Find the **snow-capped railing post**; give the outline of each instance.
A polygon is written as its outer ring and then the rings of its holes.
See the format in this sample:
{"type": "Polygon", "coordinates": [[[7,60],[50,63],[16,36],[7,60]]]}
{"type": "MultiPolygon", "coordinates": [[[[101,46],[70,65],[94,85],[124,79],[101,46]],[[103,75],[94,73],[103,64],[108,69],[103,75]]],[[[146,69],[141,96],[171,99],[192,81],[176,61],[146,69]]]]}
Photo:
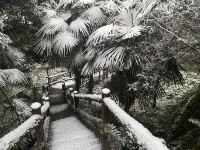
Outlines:
{"type": "Polygon", "coordinates": [[[79,98],[75,97],[75,94],[78,94],[78,91],[74,91],[74,99],[75,105],[75,109],[79,107],[79,98]]]}
{"type": "Polygon", "coordinates": [[[62,86],[63,94],[64,96],[64,100],[66,100],[66,90],[65,81],[63,81],[62,86]]]}
{"type": "Polygon", "coordinates": [[[102,89],[102,120],[104,124],[108,123],[109,121],[109,116],[108,118],[109,114],[109,111],[107,107],[105,106],[104,102],[104,98],[106,98],[110,97],[110,90],[106,88],[102,89]]]}
{"type": "MultiPolygon", "coordinates": [[[[44,99],[44,103],[49,103],[50,105],[49,98],[50,97],[45,97],[44,99]]],[[[46,116],[50,116],[50,107],[49,107],[46,112],[46,116]]]]}
{"type": "Polygon", "coordinates": [[[70,104],[71,108],[73,108],[74,102],[74,98],[73,94],[74,90],[73,88],[69,88],[69,93],[70,97],[69,95],[70,104]]]}
{"type": "MultiPolygon", "coordinates": [[[[46,147],[45,136],[44,132],[43,123],[44,120],[41,121],[40,122],[39,120],[38,125],[35,129],[35,135],[37,139],[37,141],[35,145],[34,144],[34,149],[41,150],[45,149],[46,147]]],[[[37,102],[33,103],[31,106],[32,110],[32,114],[35,115],[42,115],[41,112],[41,104],[37,102]]]]}

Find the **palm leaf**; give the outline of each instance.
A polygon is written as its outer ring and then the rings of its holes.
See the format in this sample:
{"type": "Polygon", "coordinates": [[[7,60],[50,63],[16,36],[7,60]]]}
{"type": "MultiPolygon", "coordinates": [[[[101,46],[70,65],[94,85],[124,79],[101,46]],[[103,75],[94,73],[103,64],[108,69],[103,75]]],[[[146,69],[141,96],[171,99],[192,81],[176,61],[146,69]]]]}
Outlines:
{"type": "Polygon", "coordinates": [[[52,41],[47,39],[40,39],[40,40],[37,45],[34,49],[35,52],[41,55],[43,55],[46,51],[47,56],[51,55],[53,53],[52,50],[52,41]]]}
{"type": "Polygon", "coordinates": [[[54,10],[48,9],[44,9],[43,12],[44,15],[41,20],[44,22],[42,23],[47,23],[48,22],[50,18],[56,18],[57,14],[58,13],[54,10]]]}
{"type": "MultiPolygon", "coordinates": [[[[102,6],[103,10],[107,13],[116,13],[121,11],[121,9],[118,3],[118,5],[114,2],[116,1],[110,0],[105,2],[104,2],[102,6]]],[[[119,4],[119,1],[118,2],[119,4]]]]}
{"type": "Polygon", "coordinates": [[[75,37],[79,37],[81,36],[85,37],[89,35],[88,29],[89,25],[89,22],[86,20],[79,18],[71,22],[70,26],[69,27],[72,32],[77,36],[75,37]]]}
{"type": "Polygon", "coordinates": [[[120,32],[121,27],[120,27],[116,25],[110,24],[99,28],[89,36],[88,40],[86,44],[87,46],[92,45],[96,45],[101,43],[102,41],[111,37],[116,37],[122,34],[120,32]]]}
{"type": "Polygon", "coordinates": [[[16,99],[12,99],[12,101],[17,110],[21,112],[27,116],[29,116],[33,113],[31,113],[31,108],[27,105],[28,104],[24,102],[24,99],[20,98],[14,98],[16,99]]]}
{"type": "Polygon", "coordinates": [[[96,60],[94,64],[95,69],[96,68],[100,68],[102,69],[105,68],[121,68],[123,65],[123,59],[125,55],[125,50],[127,50],[123,47],[113,47],[109,49],[102,53],[96,60]]]}
{"type": "Polygon", "coordinates": [[[8,46],[5,49],[0,51],[0,61],[1,59],[0,64],[1,68],[8,68],[12,67],[21,66],[22,62],[26,61],[25,60],[24,54],[18,50],[12,47],[8,46]]]}
{"type": "Polygon", "coordinates": [[[82,63],[86,60],[85,59],[84,55],[82,51],[78,51],[80,52],[77,52],[73,58],[72,63],[73,67],[77,67],[82,65],[80,64],[84,64],[82,63]]]}
{"type": "Polygon", "coordinates": [[[68,7],[66,6],[70,5],[74,4],[77,0],[60,0],[58,4],[57,9],[61,8],[62,7],[68,7]]]}
{"type": "Polygon", "coordinates": [[[141,35],[141,32],[144,28],[141,26],[135,26],[133,27],[124,27],[124,36],[123,34],[122,39],[127,39],[135,37],[141,35]]]}
{"type": "Polygon", "coordinates": [[[84,7],[90,5],[95,5],[93,4],[97,1],[93,0],[78,0],[73,6],[73,8],[78,7],[84,7]]]}
{"type": "Polygon", "coordinates": [[[71,53],[72,49],[77,45],[79,41],[78,40],[72,33],[65,31],[67,32],[65,32],[58,34],[54,40],[54,43],[55,53],[61,56],[65,56],[66,54],[71,53]]]}
{"type": "Polygon", "coordinates": [[[99,8],[101,7],[96,6],[92,6],[94,7],[89,8],[84,12],[83,13],[81,16],[83,18],[89,21],[92,26],[95,26],[100,25],[104,22],[106,18],[101,9],[99,8]]]}
{"type": "Polygon", "coordinates": [[[43,27],[35,34],[40,37],[41,36],[43,38],[51,39],[54,37],[51,35],[55,35],[56,32],[62,31],[66,31],[66,30],[68,27],[68,25],[63,18],[59,17],[60,18],[50,18],[48,22],[45,25],[44,23],[43,27]]]}
{"type": "Polygon", "coordinates": [[[3,70],[0,70],[0,79],[1,77],[3,81],[4,80],[6,84],[11,85],[17,85],[25,83],[27,83],[27,80],[25,74],[20,71],[21,70],[15,69],[7,69],[3,70]]]}

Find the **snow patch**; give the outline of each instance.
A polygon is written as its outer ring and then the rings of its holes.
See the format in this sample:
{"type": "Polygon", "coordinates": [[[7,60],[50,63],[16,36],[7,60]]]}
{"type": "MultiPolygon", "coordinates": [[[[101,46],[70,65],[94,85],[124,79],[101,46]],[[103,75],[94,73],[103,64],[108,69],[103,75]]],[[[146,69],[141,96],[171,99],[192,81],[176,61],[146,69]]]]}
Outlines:
{"type": "Polygon", "coordinates": [[[33,109],[37,109],[41,107],[41,104],[38,102],[34,102],[36,103],[32,103],[31,108],[33,109]]]}
{"type": "Polygon", "coordinates": [[[111,91],[107,88],[103,88],[105,89],[102,89],[102,93],[105,94],[109,94],[110,92],[111,91]]]}

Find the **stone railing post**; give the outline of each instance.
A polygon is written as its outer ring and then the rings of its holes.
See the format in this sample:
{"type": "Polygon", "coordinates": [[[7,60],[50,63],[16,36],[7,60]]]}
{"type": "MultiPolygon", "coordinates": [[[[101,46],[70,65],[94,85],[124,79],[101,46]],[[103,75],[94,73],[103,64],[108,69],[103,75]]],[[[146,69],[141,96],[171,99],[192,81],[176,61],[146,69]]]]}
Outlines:
{"type": "MultiPolygon", "coordinates": [[[[74,109],[79,108],[79,100],[76,96],[75,98],[74,96],[75,107],[76,108],[74,109]]],[[[75,94],[78,94],[78,91],[74,91],[74,95],[75,96],[75,94]]]]}
{"type": "MultiPolygon", "coordinates": [[[[50,116],[50,109],[49,107],[46,113],[46,116],[50,116]]],[[[49,97],[45,97],[44,100],[45,104],[47,102],[49,102],[49,97]]]]}
{"type": "Polygon", "coordinates": [[[104,98],[106,98],[110,97],[110,90],[106,88],[105,88],[103,89],[102,90],[102,120],[104,124],[108,123],[109,121],[109,111],[107,107],[105,106],[104,102],[104,98]]]}
{"type": "MultiPolygon", "coordinates": [[[[39,121],[39,125],[35,128],[35,135],[37,139],[37,141],[34,147],[34,150],[43,150],[47,148],[46,145],[44,131],[43,124],[43,120],[41,121],[39,121]]],[[[41,104],[37,102],[33,103],[31,106],[32,110],[32,114],[34,115],[39,114],[37,115],[42,115],[41,112],[41,104]]]]}
{"type": "Polygon", "coordinates": [[[74,96],[72,95],[74,91],[74,89],[73,88],[69,88],[70,101],[70,105],[73,106],[74,104],[74,96]]]}

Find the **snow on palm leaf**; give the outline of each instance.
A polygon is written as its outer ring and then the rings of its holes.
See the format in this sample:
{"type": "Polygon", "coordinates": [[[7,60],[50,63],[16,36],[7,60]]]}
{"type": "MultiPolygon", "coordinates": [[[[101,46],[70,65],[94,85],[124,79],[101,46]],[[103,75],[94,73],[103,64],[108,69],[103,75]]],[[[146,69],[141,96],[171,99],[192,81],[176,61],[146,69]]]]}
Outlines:
{"type": "Polygon", "coordinates": [[[28,104],[24,102],[24,99],[20,98],[16,99],[16,98],[12,100],[13,103],[17,109],[17,111],[19,111],[26,115],[27,116],[31,116],[31,108],[27,105],[28,104]]]}
{"type": "Polygon", "coordinates": [[[43,55],[46,51],[47,56],[52,54],[53,53],[52,50],[52,41],[47,39],[40,39],[40,40],[34,50],[35,52],[41,55],[43,55]]]}
{"type": "Polygon", "coordinates": [[[72,49],[77,45],[79,41],[78,40],[75,36],[74,38],[74,34],[71,33],[66,31],[66,32],[61,33],[56,36],[53,43],[54,43],[55,53],[61,56],[66,56],[66,54],[71,53],[72,49]]]}
{"type": "Polygon", "coordinates": [[[0,66],[3,68],[9,68],[15,66],[20,66],[22,63],[23,62],[25,61],[24,54],[18,50],[12,47],[8,46],[5,49],[0,51],[0,66]]]}
{"type": "Polygon", "coordinates": [[[98,25],[102,24],[105,20],[105,17],[101,9],[99,8],[101,7],[94,6],[90,8],[89,8],[84,12],[83,13],[81,17],[82,17],[89,21],[92,26],[98,25]]]}
{"type": "Polygon", "coordinates": [[[67,6],[72,4],[76,2],[78,0],[60,0],[58,4],[57,9],[58,9],[62,7],[67,7],[67,6]]]}
{"type": "Polygon", "coordinates": [[[84,55],[82,51],[80,51],[76,53],[72,61],[72,65],[75,67],[80,66],[85,60],[84,55]]]}
{"type": "Polygon", "coordinates": [[[42,38],[45,38],[46,37],[51,39],[52,35],[53,35],[57,32],[61,31],[65,31],[68,27],[68,25],[64,20],[64,19],[60,17],[58,18],[50,18],[48,22],[45,24],[43,26],[37,33],[36,35],[38,36],[42,36],[42,38]]]}
{"type": "Polygon", "coordinates": [[[0,79],[1,77],[5,82],[6,83],[10,85],[16,85],[20,84],[27,83],[27,80],[25,74],[20,71],[17,69],[7,69],[3,70],[0,70],[0,77],[1,75],[0,79]]]}
{"type": "Polygon", "coordinates": [[[124,30],[124,34],[122,38],[123,39],[127,39],[135,37],[141,35],[141,32],[144,28],[140,26],[136,26],[132,27],[125,27],[124,30]]]}
{"type": "Polygon", "coordinates": [[[120,30],[122,28],[116,25],[110,24],[99,28],[89,36],[89,38],[86,44],[88,46],[93,44],[94,45],[100,44],[104,40],[114,36],[115,37],[117,37],[121,35],[120,30]]]}
{"type": "Polygon", "coordinates": [[[79,18],[75,19],[77,20],[72,21],[69,27],[71,30],[76,36],[77,37],[81,37],[81,36],[85,37],[89,35],[88,29],[89,25],[89,22],[86,20],[79,18]]]}
{"type": "Polygon", "coordinates": [[[3,46],[4,47],[8,45],[8,44],[12,42],[10,38],[8,38],[10,37],[5,34],[1,32],[0,33],[0,46],[3,46]]]}
{"type": "Polygon", "coordinates": [[[121,11],[121,7],[120,9],[119,5],[118,5],[112,0],[108,0],[110,1],[106,1],[103,5],[102,8],[108,13],[113,13],[120,12],[121,11]]]}
{"type": "Polygon", "coordinates": [[[90,5],[95,5],[93,4],[97,1],[93,0],[79,0],[73,5],[74,9],[76,7],[82,7],[90,5]]]}
{"type": "Polygon", "coordinates": [[[94,65],[89,62],[87,62],[84,66],[81,73],[82,75],[87,76],[93,74],[93,70],[94,70],[93,66],[94,65]]]}
{"type": "Polygon", "coordinates": [[[123,67],[124,61],[123,61],[125,54],[126,49],[125,48],[120,46],[121,47],[113,47],[107,50],[100,55],[101,56],[97,58],[94,64],[94,68],[102,68],[100,69],[107,68],[119,68],[123,67]]]}
{"type": "Polygon", "coordinates": [[[50,18],[55,18],[57,14],[58,13],[54,10],[46,9],[43,10],[44,17],[42,17],[42,19],[43,23],[47,23],[50,18]]]}

